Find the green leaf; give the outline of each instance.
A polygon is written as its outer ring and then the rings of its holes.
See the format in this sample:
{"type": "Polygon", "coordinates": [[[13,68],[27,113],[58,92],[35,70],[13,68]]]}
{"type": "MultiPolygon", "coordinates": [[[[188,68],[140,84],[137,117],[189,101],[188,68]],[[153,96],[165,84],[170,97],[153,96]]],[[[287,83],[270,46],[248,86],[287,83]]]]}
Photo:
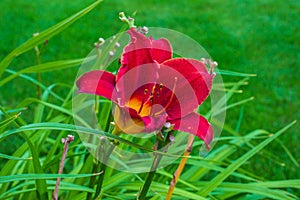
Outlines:
{"type": "Polygon", "coordinates": [[[9,124],[18,118],[21,113],[20,113],[18,114],[17,114],[13,116],[12,116],[5,120],[1,122],[0,123],[0,128],[1,128],[8,125],[9,124]]]}
{"type": "Polygon", "coordinates": [[[223,75],[233,76],[244,77],[254,77],[257,75],[255,74],[249,74],[245,73],[237,72],[226,70],[221,70],[219,69],[217,73],[223,75]]]}
{"type": "Polygon", "coordinates": [[[199,194],[204,197],[205,197],[217,187],[229,176],[237,169],[249,159],[271,142],[279,136],[296,123],[296,121],[294,121],[279,131],[277,132],[269,138],[265,140],[249,151],[241,157],[234,162],[231,163],[224,171],[219,174],[212,180],[202,188],[199,190],[198,194],[199,194]]]}
{"type": "Polygon", "coordinates": [[[228,193],[234,192],[235,194],[236,195],[240,193],[247,193],[258,194],[262,196],[274,199],[288,200],[292,200],[295,199],[295,196],[283,190],[274,189],[270,189],[264,186],[268,185],[269,184],[260,185],[254,184],[230,183],[223,183],[216,189],[216,193],[224,193],[224,196],[217,196],[222,199],[229,198],[227,197],[228,193]]]}
{"type": "Polygon", "coordinates": [[[101,173],[85,174],[18,174],[6,176],[1,176],[0,179],[0,183],[4,183],[16,181],[31,180],[43,180],[48,179],[67,178],[80,178],[92,176],[96,176],[102,173],[100,172],[101,173]]]}
{"type": "MultiPolygon", "coordinates": [[[[35,174],[36,173],[43,173],[43,172],[39,159],[38,155],[37,151],[38,152],[28,136],[21,131],[21,134],[25,139],[28,145],[32,155],[32,161],[35,174]]],[[[36,180],[36,184],[37,190],[36,190],[38,198],[41,199],[48,199],[47,188],[46,182],[43,180],[36,180]]],[[[1,106],[0,108],[1,110],[6,117],[10,117],[9,116],[1,106]]],[[[18,127],[19,125],[16,123],[14,124],[18,127]]]]}
{"type": "MultiPolygon", "coordinates": [[[[56,123],[47,122],[45,123],[39,123],[26,125],[19,128],[15,130],[11,130],[7,131],[1,135],[0,136],[0,141],[6,137],[7,137],[13,134],[25,131],[40,130],[63,130],[75,132],[79,132],[88,134],[92,134],[103,135],[109,138],[110,139],[115,139],[119,141],[137,148],[151,152],[157,152],[152,149],[151,149],[137,144],[124,139],[110,133],[101,131],[99,130],[72,125],[68,124],[56,123]]],[[[158,150],[157,153],[161,153],[158,150]]],[[[167,155],[169,154],[165,154],[163,155],[167,155]]]]}
{"type": "MultiPolygon", "coordinates": [[[[0,197],[1,199],[5,199],[10,198],[19,194],[23,194],[27,192],[30,192],[36,190],[35,186],[34,185],[35,182],[31,180],[29,180],[16,186],[1,194],[0,197]],[[26,188],[31,188],[29,189],[19,189],[23,187],[26,188]]],[[[83,186],[77,184],[69,183],[62,181],[61,181],[59,190],[61,191],[65,190],[69,192],[72,191],[78,191],[82,193],[85,192],[89,192],[93,193],[94,191],[93,189],[83,186]]],[[[56,181],[52,180],[46,180],[47,184],[49,185],[47,189],[52,192],[55,188],[54,186],[49,186],[52,185],[56,185],[56,181]]]]}
{"type": "MultiPolygon", "coordinates": [[[[31,82],[36,85],[45,90],[47,90],[47,87],[41,83],[39,82],[35,79],[27,75],[22,74],[18,76],[22,78],[23,78],[31,82]]],[[[61,101],[64,101],[64,99],[52,91],[50,89],[49,93],[56,98],[61,101]]],[[[8,72],[12,74],[15,74],[18,73],[12,70],[7,69],[4,71],[8,72]]]]}
{"type": "Polygon", "coordinates": [[[1,77],[3,73],[8,66],[14,58],[15,57],[27,51],[44,42],[62,31],[72,24],[80,18],[89,12],[99,4],[103,0],[98,0],[92,4],[84,9],[75,14],[68,18],[58,23],[44,31],[40,33],[39,34],[39,35],[28,40],[24,43],[15,49],[1,61],[0,66],[0,77],[1,77]]]}
{"type": "Polygon", "coordinates": [[[1,86],[8,82],[12,80],[16,77],[22,74],[27,73],[39,73],[57,70],[60,70],[76,66],[80,65],[83,61],[87,60],[85,58],[83,59],[64,60],[63,60],[45,63],[29,67],[21,70],[5,78],[0,81],[0,86],[1,86]]]}
{"type": "Polygon", "coordinates": [[[31,157],[27,158],[22,158],[14,156],[12,156],[0,153],[0,158],[8,159],[13,160],[32,160],[32,158],[31,157]]]}

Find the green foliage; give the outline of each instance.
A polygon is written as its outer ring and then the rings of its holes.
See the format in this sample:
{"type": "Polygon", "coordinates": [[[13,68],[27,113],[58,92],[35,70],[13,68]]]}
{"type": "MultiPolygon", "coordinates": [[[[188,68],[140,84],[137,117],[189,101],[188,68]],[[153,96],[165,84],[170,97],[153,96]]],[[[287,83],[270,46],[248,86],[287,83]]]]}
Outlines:
{"type": "MultiPolygon", "coordinates": [[[[22,101],[18,101],[18,105],[13,109],[5,102],[6,109],[1,107],[0,118],[0,144],[11,145],[15,138],[21,138],[17,145],[10,154],[0,152],[1,167],[0,178],[0,199],[46,199],[50,198],[55,185],[54,178],[62,178],[59,194],[60,199],[84,199],[88,196],[93,196],[97,186],[92,183],[98,180],[101,173],[96,166],[96,161],[80,141],[77,135],[75,141],[70,145],[65,167],[63,174],[57,174],[62,153],[61,139],[70,133],[82,132],[88,134],[101,134],[97,130],[73,125],[73,117],[85,121],[77,116],[73,116],[71,109],[72,84],[68,83],[64,84],[58,82],[64,79],[53,79],[51,85],[32,77],[31,73],[40,73],[48,75],[47,72],[60,71],[79,65],[84,59],[59,60],[37,64],[24,65],[30,67],[14,68],[11,63],[17,64],[19,60],[13,63],[14,56],[20,56],[59,33],[98,5],[102,1],[97,1],[88,7],[26,41],[2,59],[0,66],[0,76],[4,73],[4,78],[0,80],[1,91],[19,77],[21,82],[30,81],[42,89],[40,98],[22,96],[22,101]],[[22,111],[33,114],[18,114],[22,111]]],[[[261,199],[265,198],[278,199],[296,199],[299,194],[300,184],[300,177],[284,180],[273,180],[264,176],[264,169],[258,163],[259,169],[255,173],[244,166],[248,163],[256,165],[255,160],[251,159],[254,155],[261,155],[275,163],[282,163],[280,156],[286,156],[295,168],[300,166],[293,153],[286,147],[286,143],[278,138],[288,130],[295,122],[291,123],[274,133],[259,129],[243,131],[242,123],[246,115],[244,109],[248,110],[247,104],[253,100],[252,95],[261,97],[266,94],[247,93],[241,97],[235,97],[248,82],[257,82],[257,78],[251,78],[254,72],[259,76],[266,75],[266,72],[247,70],[247,62],[242,60],[246,64],[242,71],[247,73],[234,72],[230,70],[220,70],[221,74],[229,77],[225,84],[226,98],[228,102],[227,111],[239,110],[236,120],[230,120],[224,127],[225,134],[218,138],[219,142],[206,158],[196,157],[196,150],[192,153],[174,191],[173,199],[261,199]],[[275,140],[284,151],[286,155],[279,155],[263,148],[275,140]]],[[[108,168],[105,175],[101,196],[104,199],[134,199],[145,178],[145,174],[132,174],[108,168]]],[[[154,199],[163,199],[167,192],[171,178],[181,159],[177,159],[175,162],[163,169],[158,170],[147,197],[154,199]]],[[[153,152],[151,148],[114,135],[108,132],[100,132],[105,136],[144,151],[153,152]]],[[[104,101],[99,101],[101,106],[101,127],[110,123],[110,117],[106,114],[111,112],[111,106],[104,101]]],[[[232,57],[234,50],[230,47],[222,47],[224,52],[218,56],[217,49],[213,50],[214,57],[222,56],[225,60],[217,59],[228,64],[233,64],[232,57]]],[[[207,17],[202,13],[189,13],[193,17],[200,15],[204,21],[210,16],[212,21],[218,21],[212,17],[217,15],[218,11],[212,10],[207,17]]],[[[203,35],[205,43],[209,45],[214,38],[221,45],[221,39],[203,35]]],[[[151,24],[154,19],[146,15],[136,20],[151,24]]],[[[172,25],[179,22],[185,25],[185,21],[179,16],[168,22],[172,25]]],[[[171,10],[178,9],[179,4],[173,4],[168,7],[170,12],[162,12],[162,15],[171,14],[171,10]]],[[[186,29],[187,34],[202,26],[195,24],[196,28],[190,24],[186,29]]],[[[227,22],[228,28],[232,26],[228,14],[221,13],[227,22]]],[[[213,1],[206,4],[205,9],[210,9],[219,1],[213,1]]],[[[244,47],[244,52],[236,52],[236,56],[244,56],[241,54],[250,54],[248,49],[244,47]]],[[[1,98],[11,101],[10,97],[7,92],[1,94],[1,98]]],[[[249,35],[241,35],[242,45],[249,45],[244,37],[249,35]]],[[[166,22],[163,16],[156,16],[162,25],[166,22]]],[[[263,6],[264,2],[257,5],[249,5],[250,9],[263,6]]],[[[193,148],[195,149],[201,145],[201,141],[195,141],[193,148]]],[[[289,2],[292,11],[300,7],[289,2]]],[[[255,60],[251,58],[254,64],[270,65],[255,60]]],[[[226,6],[231,3],[222,3],[219,8],[226,6]]],[[[104,6],[116,3],[112,1],[102,5],[104,6]]],[[[245,9],[242,2],[236,6],[245,9]]],[[[112,23],[113,21],[103,20],[103,23],[112,23]]],[[[118,2],[117,6],[121,7],[124,3],[118,2]]],[[[265,52],[259,48],[257,54],[265,52]]],[[[237,34],[227,30],[227,34],[237,34]]],[[[257,37],[262,43],[265,39],[257,37]]],[[[138,4],[133,2],[132,9],[138,4]]],[[[207,27],[211,30],[216,28],[212,26],[207,27]]],[[[31,86],[31,90],[35,91],[36,87],[31,86]]],[[[149,2],[140,7],[149,6],[149,2]]],[[[270,12],[274,10],[272,2],[270,12]]],[[[106,11],[109,20],[111,14],[106,11]]],[[[233,35],[232,41],[238,37],[233,35]]],[[[220,113],[222,107],[218,104],[220,113]]],[[[290,33],[285,32],[288,38],[290,33]]]]}

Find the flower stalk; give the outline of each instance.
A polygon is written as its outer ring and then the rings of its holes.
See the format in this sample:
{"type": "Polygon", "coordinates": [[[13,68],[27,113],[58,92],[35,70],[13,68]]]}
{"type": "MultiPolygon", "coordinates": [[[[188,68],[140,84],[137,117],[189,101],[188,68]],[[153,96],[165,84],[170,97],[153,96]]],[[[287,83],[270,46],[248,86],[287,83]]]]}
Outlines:
{"type": "MultiPolygon", "coordinates": [[[[111,141],[112,143],[112,145],[108,148],[106,152],[105,151],[104,147],[102,144],[98,152],[98,155],[99,157],[101,152],[103,156],[102,163],[98,163],[100,164],[100,171],[102,172],[99,176],[99,178],[97,182],[97,185],[94,197],[94,199],[99,199],[101,194],[103,182],[106,170],[106,164],[110,156],[118,143],[117,141],[111,141]]],[[[116,125],[112,132],[113,135],[118,135],[120,134],[120,130],[119,130],[116,125]]]]}
{"type": "MultiPolygon", "coordinates": [[[[64,148],[61,161],[59,169],[58,174],[62,174],[63,170],[66,157],[68,150],[69,144],[74,140],[74,136],[73,135],[69,135],[65,138],[62,138],[62,143],[64,143],[64,148]]],[[[52,200],[57,200],[58,198],[58,192],[60,184],[61,179],[62,178],[58,177],[56,182],[55,191],[54,189],[52,200]]]]}
{"type": "Polygon", "coordinates": [[[127,23],[130,29],[131,28],[135,28],[136,26],[134,24],[134,18],[128,17],[130,16],[126,17],[127,16],[123,13],[125,12],[120,12],[119,15],[119,19],[123,22],[127,23]]]}
{"type": "Polygon", "coordinates": [[[166,198],[166,200],[170,200],[176,185],[181,174],[184,168],[187,161],[188,157],[189,156],[192,149],[192,146],[194,141],[194,137],[193,135],[189,135],[188,140],[187,146],[184,153],[184,156],[181,161],[177,169],[174,174],[172,179],[170,183],[169,189],[166,198]]]}
{"type": "Polygon", "coordinates": [[[165,140],[163,140],[159,137],[158,136],[163,136],[162,132],[159,132],[157,137],[157,145],[156,149],[158,150],[163,148],[163,152],[161,153],[155,153],[155,156],[151,167],[146,177],[146,179],[138,195],[137,199],[142,200],[146,199],[146,196],[150,187],[159,164],[163,156],[164,155],[162,153],[165,153],[167,151],[167,147],[166,147],[172,140],[173,136],[173,132],[172,130],[168,132],[168,131],[164,130],[165,134],[167,131],[167,136],[165,140]]]}

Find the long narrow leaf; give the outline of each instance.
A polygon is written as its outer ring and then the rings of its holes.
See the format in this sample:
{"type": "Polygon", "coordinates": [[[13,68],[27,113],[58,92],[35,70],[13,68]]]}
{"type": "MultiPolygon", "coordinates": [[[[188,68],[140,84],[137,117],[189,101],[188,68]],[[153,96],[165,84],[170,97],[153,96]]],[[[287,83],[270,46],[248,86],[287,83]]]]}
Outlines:
{"type": "Polygon", "coordinates": [[[29,67],[28,67],[17,72],[5,78],[0,81],[0,86],[1,86],[10,81],[21,74],[28,73],[39,73],[57,70],[60,70],[76,66],[80,65],[85,59],[75,59],[73,60],[63,60],[45,63],[29,67]]]}
{"type": "Polygon", "coordinates": [[[68,27],[83,16],[89,12],[99,4],[103,0],[97,0],[97,1],[77,13],[66,19],[60,22],[44,31],[39,34],[39,35],[28,40],[24,43],[11,52],[11,53],[2,60],[0,64],[0,77],[1,77],[5,69],[6,69],[13,59],[15,57],[31,49],[49,39],[62,31],[68,27]]]}
{"type": "Polygon", "coordinates": [[[219,174],[212,180],[202,188],[199,190],[198,194],[199,194],[204,197],[205,197],[217,187],[232,173],[237,169],[249,159],[271,142],[279,136],[296,123],[296,121],[294,121],[279,131],[269,138],[265,140],[249,151],[230,165],[222,172],[219,174]]]}
{"type": "Polygon", "coordinates": [[[26,180],[38,180],[49,179],[66,178],[80,178],[84,177],[95,176],[101,174],[101,172],[97,173],[91,174],[19,174],[7,176],[1,176],[0,179],[0,183],[4,183],[8,182],[26,180]]]}

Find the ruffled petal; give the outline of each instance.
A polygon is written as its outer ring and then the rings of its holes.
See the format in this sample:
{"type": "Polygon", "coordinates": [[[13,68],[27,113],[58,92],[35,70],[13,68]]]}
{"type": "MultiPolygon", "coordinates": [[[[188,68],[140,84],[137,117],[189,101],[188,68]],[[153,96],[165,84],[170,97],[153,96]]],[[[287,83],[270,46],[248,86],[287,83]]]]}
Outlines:
{"type": "Polygon", "coordinates": [[[207,149],[210,149],[210,144],[214,136],[214,133],[213,128],[210,124],[205,118],[198,114],[193,112],[183,118],[171,121],[169,122],[173,124],[174,124],[174,130],[177,130],[185,132],[192,134],[196,136],[205,142],[207,149]]]}
{"type": "Polygon", "coordinates": [[[159,78],[157,83],[161,83],[170,90],[171,90],[173,94],[169,94],[164,98],[169,99],[173,95],[172,101],[167,104],[166,110],[169,116],[169,120],[183,117],[192,112],[206,99],[210,92],[212,86],[212,82],[213,76],[207,70],[204,64],[199,61],[193,59],[177,58],[168,60],[162,63],[159,72],[159,78]]]}
{"type": "Polygon", "coordinates": [[[167,39],[163,38],[156,40],[155,41],[152,37],[148,38],[151,40],[151,53],[152,59],[158,62],[159,63],[161,63],[172,58],[172,48],[170,43],[167,39]]]}
{"type": "Polygon", "coordinates": [[[166,114],[164,113],[160,115],[155,117],[153,116],[149,116],[141,117],[139,113],[134,109],[126,107],[122,107],[116,106],[113,113],[114,117],[114,120],[119,129],[123,132],[127,134],[128,134],[149,133],[155,131],[161,130],[166,121],[166,114]]]}
{"type": "Polygon", "coordinates": [[[149,133],[155,131],[161,130],[166,122],[166,117],[168,117],[164,114],[160,115],[156,117],[150,116],[142,117],[143,123],[144,121],[145,128],[145,132],[149,133]]]}
{"type": "Polygon", "coordinates": [[[106,98],[111,100],[112,98],[112,92],[114,91],[115,85],[115,77],[112,73],[100,70],[94,70],[96,71],[91,71],[84,74],[76,81],[76,84],[78,88],[78,93],[82,93],[95,94],[106,98]]]}
{"type": "MultiPolygon", "coordinates": [[[[197,97],[198,103],[199,105],[206,99],[210,92],[212,85],[213,75],[209,73],[205,65],[201,62],[197,60],[193,59],[179,58],[174,58],[176,59],[171,59],[166,61],[161,65],[163,66],[167,66],[177,71],[183,76],[184,76],[189,83],[190,87],[191,85],[197,97]]],[[[183,87],[185,86],[186,82],[181,84],[183,85],[178,84],[178,86],[183,87]]],[[[160,75],[161,77],[161,72],[160,75]]]]}
{"type": "Polygon", "coordinates": [[[158,72],[159,64],[157,63],[152,63],[148,64],[145,64],[138,67],[136,67],[132,69],[122,76],[116,83],[116,87],[118,94],[118,98],[119,98],[118,102],[120,106],[127,106],[127,105],[131,99],[138,99],[142,104],[142,101],[147,101],[149,98],[149,96],[154,84],[156,83],[158,76],[158,72]]]}
{"type": "Polygon", "coordinates": [[[137,66],[143,65],[144,64],[153,63],[153,61],[151,55],[151,44],[149,39],[144,36],[144,35],[137,32],[136,31],[136,30],[132,28],[132,29],[128,30],[129,36],[130,34],[131,39],[130,43],[124,48],[121,59],[121,66],[118,72],[117,77],[117,81],[128,71],[137,66]]]}
{"type": "Polygon", "coordinates": [[[152,37],[148,38],[143,34],[138,32],[133,28],[132,28],[126,32],[128,32],[131,38],[130,43],[124,48],[123,53],[121,59],[121,66],[118,72],[117,77],[117,81],[128,71],[137,66],[151,63],[156,62],[160,63],[172,58],[172,49],[170,44],[167,39],[161,38],[163,39],[154,40],[152,37]]]}
{"type": "Polygon", "coordinates": [[[145,127],[144,123],[142,119],[137,112],[133,109],[125,107],[120,107],[117,105],[114,110],[113,112],[114,120],[116,125],[123,133],[130,134],[136,134],[140,133],[145,132],[145,127]]]}

